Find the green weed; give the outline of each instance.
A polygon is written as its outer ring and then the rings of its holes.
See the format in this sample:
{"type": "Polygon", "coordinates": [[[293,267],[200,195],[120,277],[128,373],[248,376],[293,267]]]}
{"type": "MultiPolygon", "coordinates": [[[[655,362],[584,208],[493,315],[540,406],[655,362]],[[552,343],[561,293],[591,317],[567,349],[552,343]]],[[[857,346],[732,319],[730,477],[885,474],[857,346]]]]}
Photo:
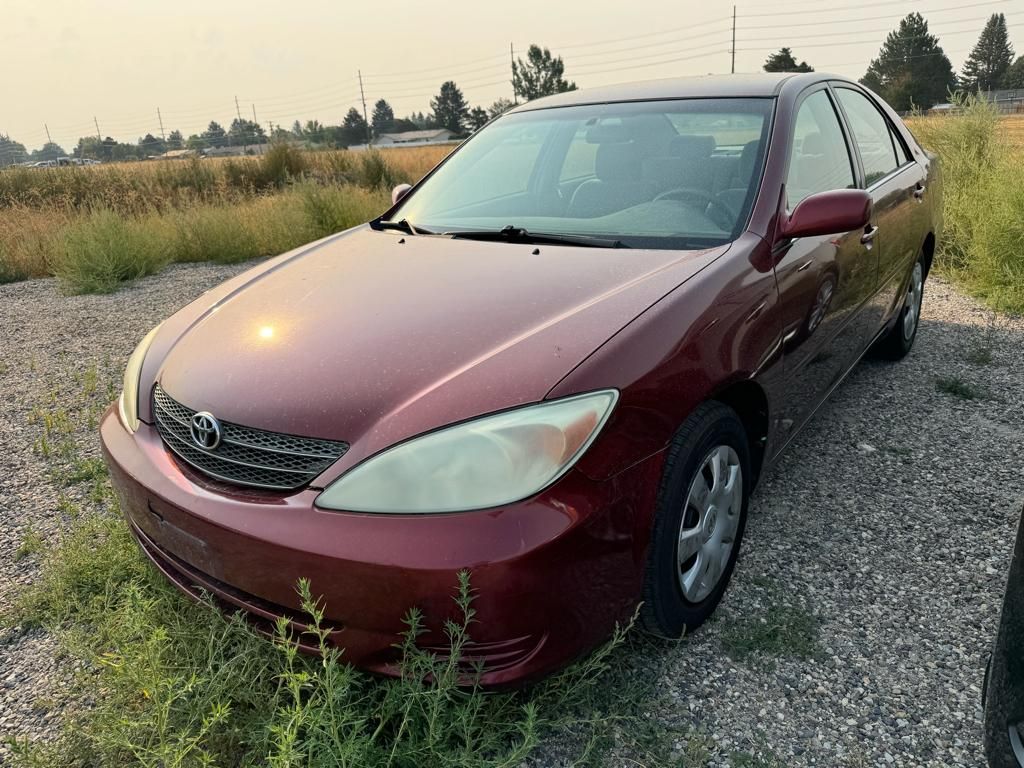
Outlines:
{"type": "Polygon", "coordinates": [[[937,391],[957,397],[966,400],[972,400],[977,399],[981,396],[979,391],[964,381],[956,377],[941,377],[936,380],[935,384],[937,391]]]}

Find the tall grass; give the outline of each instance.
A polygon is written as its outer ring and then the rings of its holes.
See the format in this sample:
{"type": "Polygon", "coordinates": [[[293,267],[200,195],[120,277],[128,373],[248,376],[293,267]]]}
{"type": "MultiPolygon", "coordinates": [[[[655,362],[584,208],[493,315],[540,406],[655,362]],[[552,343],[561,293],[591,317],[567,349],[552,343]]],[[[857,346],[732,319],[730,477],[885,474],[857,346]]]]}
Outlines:
{"type": "Polygon", "coordinates": [[[73,293],[111,292],[127,281],[151,274],[170,262],[211,260],[226,263],[276,254],[375,217],[389,206],[388,190],[396,183],[417,180],[449,151],[449,147],[353,152],[342,151],[306,153],[279,144],[262,157],[143,163],[97,167],[38,169],[17,168],[0,171],[0,283],[50,275],[60,276],[66,290],[73,293]]]}
{"type": "MultiPolygon", "coordinates": [[[[167,263],[203,261],[230,263],[274,255],[371,219],[389,206],[387,192],[352,186],[322,187],[306,183],[272,196],[259,197],[233,204],[196,204],[189,207],[127,217],[105,207],[70,216],[53,229],[38,229],[18,239],[19,267],[24,275],[56,274],[69,293],[109,293],[124,283],[158,271],[167,263]]],[[[38,216],[23,216],[22,221],[38,221],[38,216]]]]}
{"type": "Polygon", "coordinates": [[[923,145],[940,156],[944,181],[943,228],[936,264],[941,271],[995,309],[1024,314],[1024,149],[1008,141],[1004,131],[1005,122],[987,101],[973,97],[962,98],[955,115],[918,117],[912,121],[913,130],[923,145]]]}
{"type": "Polygon", "coordinates": [[[342,150],[314,152],[296,150],[285,145],[276,145],[261,157],[166,161],[154,161],[82,167],[73,166],[47,169],[15,168],[0,170],[0,213],[11,207],[82,209],[101,206],[126,215],[184,206],[199,202],[230,202],[282,189],[292,182],[305,181],[321,184],[351,184],[372,188],[417,181],[453,149],[448,145],[374,150],[358,152],[342,150]]]}

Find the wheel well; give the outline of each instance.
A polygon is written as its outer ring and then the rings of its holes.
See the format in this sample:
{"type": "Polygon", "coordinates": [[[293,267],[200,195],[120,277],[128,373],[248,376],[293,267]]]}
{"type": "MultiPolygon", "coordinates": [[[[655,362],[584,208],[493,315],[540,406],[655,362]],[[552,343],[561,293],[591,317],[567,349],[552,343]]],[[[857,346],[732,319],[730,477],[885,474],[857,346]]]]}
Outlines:
{"type": "Polygon", "coordinates": [[[934,255],[936,241],[933,233],[929,233],[926,237],[922,249],[922,253],[924,257],[925,276],[927,276],[931,268],[934,255]]]}
{"type": "Polygon", "coordinates": [[[750,380],[736,383],[717,394],[713,399],[730,407],[736,412],[743,424],[748,437],[754,483],[756,481],[762,468],[769,427],[769,408],[767,398],[761,386],[750,380]]]}

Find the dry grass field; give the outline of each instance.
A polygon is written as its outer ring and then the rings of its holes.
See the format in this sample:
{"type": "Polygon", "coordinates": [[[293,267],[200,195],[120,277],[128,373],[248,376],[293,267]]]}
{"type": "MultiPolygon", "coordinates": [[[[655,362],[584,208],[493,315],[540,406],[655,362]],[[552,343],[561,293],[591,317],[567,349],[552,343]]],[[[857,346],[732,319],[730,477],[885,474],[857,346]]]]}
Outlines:
{"type": "MultiPolygon", "coordinates": [[[[1003,115],[999,120],[997,134],[1011,146],[1024,152],[1024,114],[1003,115]]],[[[919,126],[933,123],[938,124],[955,116],[925,116],[923,117],[911,117],[906,121],[911,130],[917,133],[919,126]]]]}
{"type": "Polygon", "coordinates": [[[54,274],[62,278],[70,292],[107,292],[124,282],[159,270],[166,262],[211,260],[225,263],[276,254],[376,216],[388,207],[389,189],[397,183],[417,181],[452,150],[452,144],[362,152],[338,151],[304,152],[278,146],[262,157],[137,162],[111,165],[44,169],[17,168],[0,171],[0,283],[54,274]]]}

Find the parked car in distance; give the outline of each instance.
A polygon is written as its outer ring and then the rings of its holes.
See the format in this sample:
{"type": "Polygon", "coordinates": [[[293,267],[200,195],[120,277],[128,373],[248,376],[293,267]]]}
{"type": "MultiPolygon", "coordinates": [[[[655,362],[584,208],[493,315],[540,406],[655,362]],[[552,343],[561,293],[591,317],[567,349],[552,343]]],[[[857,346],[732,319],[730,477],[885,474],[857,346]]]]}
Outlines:
{"type": "Polygon", "coordinates": [[[1024,513],[1023,511],[1009,572],[1004,601],[996,637],[986,674],[984,689],[986,752],[990,768],[1024,768],[1024,513]]]}
{"type": "Polygon", "coordinates": [[[414,605],[427,617],[423,646],[445,653],[444,619],[458,618],[453,596],[459,571],[469,571],[475,593],[472,655],[487,686],[545,675],[598,644],[642,602],[641,621],[649,631],[672,638],[701,626],[719,603],[737,561],[751,493],[758,479],[868,349],[893,360],[908,354],[916,337],[924,284],[940,232],[941,184],[938,166],[889,107],[854,81],[818,73],[678,79],[569,92],[517,107],[481,129],[413,188],[395,188],[393,207],[378,219],[272,259],[212,290],[149,333],[128,361],[122,397],[101,422],[102,441],[124,512],[143,550],[169,579],[193,597],[203,589],[266,630],[282,615],[301,633],[305,619],[294,585],[304,577],[325,603],[331,641],[345,648],[345,660],[371,671],[394,675],[403,614],[414,605]]]}

